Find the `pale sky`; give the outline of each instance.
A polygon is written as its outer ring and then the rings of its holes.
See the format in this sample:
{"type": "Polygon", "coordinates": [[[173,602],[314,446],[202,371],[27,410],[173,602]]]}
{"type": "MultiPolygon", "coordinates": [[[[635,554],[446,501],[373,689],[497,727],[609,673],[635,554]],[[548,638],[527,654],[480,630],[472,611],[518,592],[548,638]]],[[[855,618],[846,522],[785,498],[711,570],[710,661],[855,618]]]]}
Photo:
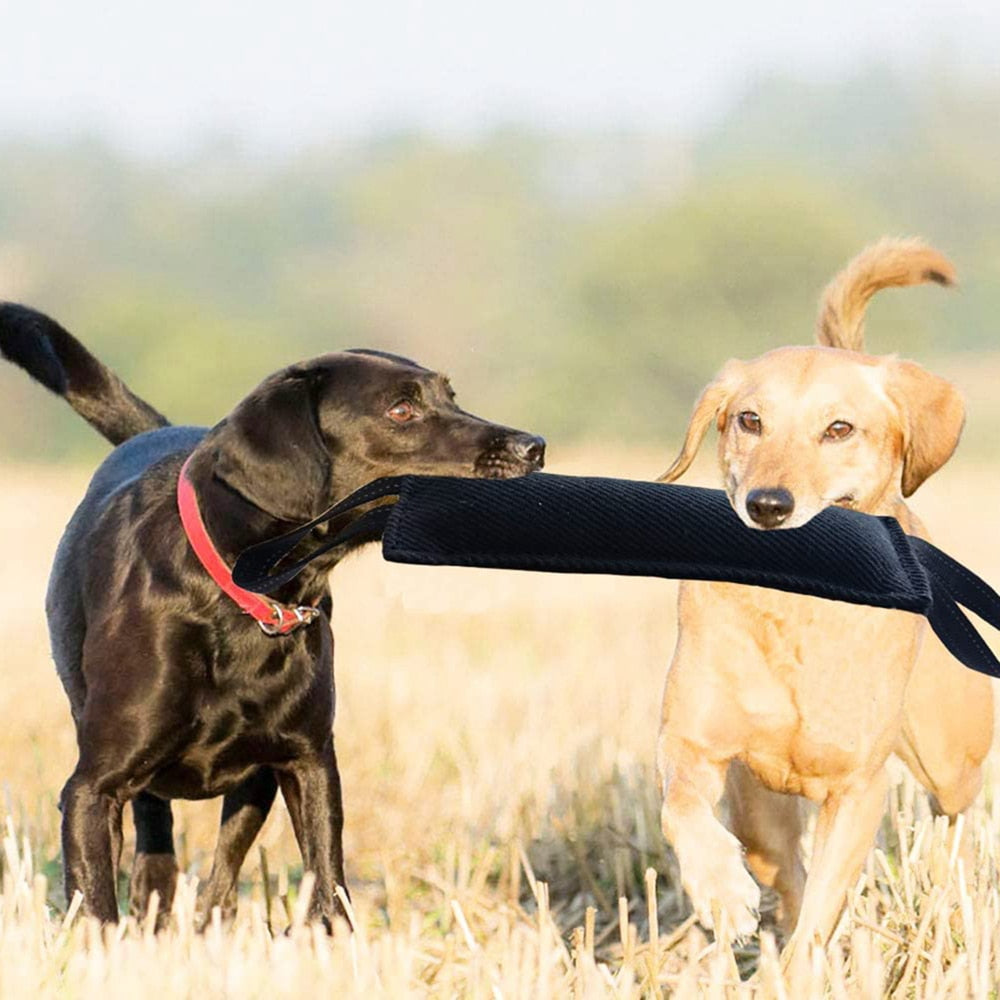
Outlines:
{"type": "Polygon", "coordinates": [[[687,128],[726,105],[756,74],[776,70],[835,77],[867,63],[882,62],[905,69],[936,62],[968,75],[1000,77],[1000,4],[995,0],[964,0],[921,7],[910,0],[848,0],[818,5],[799,0],[697,2],[517,0],[486,4],[472,0],[319,2],[306,0],[147,3],[142,0],[103,0],[99,3],[0,0],[0,135],[99,131],[130,151],[167,154],[220,130],[261,149],[286,152],[337,135],[353,135],[406,125],[459,133],[510,120],[567,128],[624,124],[653,129],[687,128]]]}

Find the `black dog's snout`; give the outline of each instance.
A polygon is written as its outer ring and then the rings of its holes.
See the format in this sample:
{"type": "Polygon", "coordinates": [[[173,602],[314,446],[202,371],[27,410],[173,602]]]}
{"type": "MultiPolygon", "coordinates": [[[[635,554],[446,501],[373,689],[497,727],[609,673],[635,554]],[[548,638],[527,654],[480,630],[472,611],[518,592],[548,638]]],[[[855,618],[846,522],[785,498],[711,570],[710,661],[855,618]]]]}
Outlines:
{"type": "Polygon", "coordinates": [[[746,508],[752,520],[763,527],[768,528],[774,527],[784,522],[794,509],[794,498],[788,490],[779,487],[771,489],[755,489],[749,492],[746,501],[746,508]]]}
{"type": "Polygon", "coordinates": [[[519,434],[508,439],[507,448],[516,458],[538,468],[543,467],[546,443],[543,437],[527,434],[519,434]]]}

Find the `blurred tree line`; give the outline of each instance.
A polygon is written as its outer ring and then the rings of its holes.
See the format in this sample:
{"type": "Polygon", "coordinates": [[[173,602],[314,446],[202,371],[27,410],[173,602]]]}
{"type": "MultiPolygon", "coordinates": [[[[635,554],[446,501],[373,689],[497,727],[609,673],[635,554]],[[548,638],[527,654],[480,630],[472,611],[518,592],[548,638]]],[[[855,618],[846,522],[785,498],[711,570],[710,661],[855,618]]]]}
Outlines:
{"type": "MultiPolygon", "coordinates": [[[[872,308],[869,347],[931,362],[946,355],[1000,350],[993,320],[1000,312],[1000,91],[935,74],[911,80],[874,68],[847,81],[821,84],[778,77],[759,80],[727,113],[692,137],[631,132],[552,135],[507,126],[463,143],[401,132],[362,142],[336,143],[276,162],[247,156],[224,139],[170,164],[130,160],[91,138],[45,143],[0,139],[0,297],[21,300],[51,313],[122,374],[133,388],[177,422],[214,423],[265,374],[289,362],[339,348],[368,345],[402,353],[451,374],[467,409],[544,433],[553,445],[584,439],[673,444],[700,388],[728,356],[748,357],[784,343],[810,343],[818,292],[849,256],[881,234],[923,235],[954,258],[964,284],[957,295],[926,288],[885,294],[872,308]]],[[[54,459],[100,455],[107,447],[66,409],[5,364],[0,370],[0,456],[54,459]]]]}

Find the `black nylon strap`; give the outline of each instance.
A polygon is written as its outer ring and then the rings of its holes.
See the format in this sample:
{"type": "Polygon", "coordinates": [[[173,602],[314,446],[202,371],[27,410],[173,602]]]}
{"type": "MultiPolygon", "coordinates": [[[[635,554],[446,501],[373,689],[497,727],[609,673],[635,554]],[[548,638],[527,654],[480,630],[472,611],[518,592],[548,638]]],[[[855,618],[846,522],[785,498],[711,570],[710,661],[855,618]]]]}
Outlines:
{"type": "Polygon", "coordinates": [[[909,536],[910,545],[927,574],[941,585],[949,595],[995,628],[1000,630],[1000,594],[963,565],[929,542],[915,536],[909,536]]]}
{"type": "Polygon", "coordinates": [[[933,604],[927,615],[930,626],[949,652],[967,667],[995,678],[1000,678],[1000,663],[969,620],[937,578],[932,578],[933,604]]]}
{"type": "MultiPolygon", "coordinates": [[[[275,573],[266,571],[295,545],[284,545],[275,559],[268,560],[264,568],[255,569],[252,557],[242,569],[247,575],[247,582],[238,582],[238,586],[260,593],[264,593],[275,590],[298,575],[306,565],[322,554],[353,540],[372,541],[381,537],[392,509],[392,505],[381,505],[368,511],[298,561],[275,573]],[[258,576],[250,576],[250,572],[258,572],[258,576]]],[[[234,567],[234,581],[237,573],[234,567]]]]}
{"type": "Polygon", "coordinates": [[[943,644],[965,665],[987,675],[1000,679],[1000,662],[958,605],[963,605],[995,628],[1000,629],[1000,595],[984,581],[955,560],[925,540],[911,536],[910,543],[931,584],[933,601],[927,615],[930,625],[943,644]]]}
{"type": "Polygon", "coordinates": [[[233,579],[237,586],[259,593],[269,593],[294,578],[308,563],[325,552],[363,536],[369,541],[381,537],[394,504],[383,504],[366,512],[297,562],[277,573],[269,573],[272,568],[316,528],[367,503],[393,496],[398,493],[404,477],[388,477],[373,481],[342,500],[312,520],[291,531],[248,548],[238,558],[232,572],[233,579]]]}

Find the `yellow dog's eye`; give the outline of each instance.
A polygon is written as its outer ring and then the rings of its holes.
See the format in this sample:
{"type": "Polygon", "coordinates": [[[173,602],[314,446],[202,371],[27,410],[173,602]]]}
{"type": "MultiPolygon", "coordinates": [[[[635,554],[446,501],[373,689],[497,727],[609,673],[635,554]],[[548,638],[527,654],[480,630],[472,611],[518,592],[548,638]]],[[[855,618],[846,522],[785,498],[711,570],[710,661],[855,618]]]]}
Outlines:
{"type": "Polygon", "coordinates": [[[748,433],[757,434],[761,434],[761,421],[759,415],[752,411],[743,411],[738,414],[737,419],[739,426],[748,433]]]}
{"type": "Polygon", "coordinates": [[[825,440],[842,440],[850,436],[854,430],[854,426],[847,421],[838,420],[831,423],[826,429],[823,436],[825,440]]]}

